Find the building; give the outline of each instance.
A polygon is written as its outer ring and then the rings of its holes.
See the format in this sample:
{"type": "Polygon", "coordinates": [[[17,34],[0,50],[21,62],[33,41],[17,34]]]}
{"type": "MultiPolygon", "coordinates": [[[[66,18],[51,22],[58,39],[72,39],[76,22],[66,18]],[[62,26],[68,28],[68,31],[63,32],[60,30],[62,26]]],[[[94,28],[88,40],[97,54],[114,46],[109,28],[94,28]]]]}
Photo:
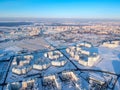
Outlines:
{"type": "Polygon", "coordinates": [[[120,45],[120,41],[118,41],[114,40],[116,41],[113,41],[109,42],[111,41],[103,42],[102,46],[110,48],[115,48],[119,46],[120,45]]]}
{"type": "Polygon", "coordinates": [[[16,74],[21,75],[25,74],[32,70],[32,66],[30,65],[26,65],[28,66],[21,66],[23,67],[16,66],[12,68],[12,72],[16,74]]]}
{"type": "Polygon", "coordinates": [[[63,72],[62,73],[62,77],[61,75],[63,81],[64,80],[69,80],[69,79],[73,81],[77,82],[78,80],[77,76],[73,73],[75,72],[69,71],[65,71],[63,72]]]}
{"type": "Polygon", "coordinates": [[[56,66],[64,66],[67,62],[67,61],[64,57],[63,59],[63,54],[59,51],[50,51],[52,52],[48,52],[44,54],[44,58],[45,57],[51,60],[50,63],[51,61],[51,65],[56,66]]]}
{"type": "Polygon", "coordinates": [[[44,54],[44,57],[51,59],[57,59],[64,56],[63,55],[60,51],[50,51],[52,52],[48,52],[44,54]]]}
{"type": "Polygon", "coordinates": [[[33,69],[42,70],[44,70],[50,67],[51,63],[48,59],[40,59],[36,61],[33,65],[33,69]]]}
{"type": "Polygon", "coordinates": [[[46,87],[50,87],[53,86],[53,88],[57,88],[54,90],[61,90],[61,86],[59,82],[59,78],[58,80],[57,77],[54,75],[50,75],[48,76],[44,76],[42,81],[44,86],[46,87]]]}
{"type": "Polygon", "coordinates": [[[88,66],[91,67],[97,62],[100,60],[100,55],[96,52],[91,52],[91,50],[93,47],[94,46],[89,43],[84,42],[84,43],[77,44],[76,46],[72,46],[67,48],[66,51],[72,58],[80,64],[84,66],[88,66]]]}
{"type": "Polygon", "coordinates": [[[88,57],[88,66],[92,66],[100,59],[100,55],[95,53],[94,54],[88,57]]]}
{"type": "Polygon", "coordinates": [[[101,90],[106,90],[108,86],[106,82],[104,77],[103,77],[98,74],[96,74],[90,73],[89,76],[90,89],[101,90]]]}
{"type": "Polygon", "coordinates": [[[61,75],[62,80],[65,81],[72,81],[72,82],[75,86],[75,90],[83,90],[81,89],[82,87],[80,85],[81,82],[80,81],[77,75],[72,71],[63,71],[61,75]]]}
{"type": "Polygon", "coordinates": [[[67,62],[67,60],[61,59],[62,60],[57,60],[51,61],[51,65],[56,66],[64,66],[67,62]]]}
{"type": "Polygon", "coordinates": [[[93,47],[92,46],[92,44],[87,42],[84,42],[77,44],[77,47],[81,47],[81,46],[89,48],[93,47]]]}
{"type": "Polygon", "coordinates": [[[5,90],[33,90],[34,88],[34,86],[35,80],[33,79],[28,80],[30,79],[26,80],[24,80],[21,82],[8,83],[7,86],[5,90]]]}
{"type": "Polygon", "coordinates": [[[27,55],[23,56],[19,56],[14,58],[12,64],[13,68],[12,66],[12,72],[16,74],[21,75],[25,74],[32,70],[32,68],[33,68],[31,64],[31,59],[32,61],[33,57],[32,55],[27,55]]]}

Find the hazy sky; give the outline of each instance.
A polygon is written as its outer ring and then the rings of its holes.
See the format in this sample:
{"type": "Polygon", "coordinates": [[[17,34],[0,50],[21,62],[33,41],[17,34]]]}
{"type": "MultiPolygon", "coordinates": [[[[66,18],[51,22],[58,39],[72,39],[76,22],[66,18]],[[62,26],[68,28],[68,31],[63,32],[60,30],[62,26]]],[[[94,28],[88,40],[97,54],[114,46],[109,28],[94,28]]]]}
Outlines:
{"type": "Polygon", "coordinates": [[[43,17],[52,18],[119,18],[120,20],[120,0],[0,0],[0,17],[38,17],[38,18],[40,17],[45,18],[43,17]]]}

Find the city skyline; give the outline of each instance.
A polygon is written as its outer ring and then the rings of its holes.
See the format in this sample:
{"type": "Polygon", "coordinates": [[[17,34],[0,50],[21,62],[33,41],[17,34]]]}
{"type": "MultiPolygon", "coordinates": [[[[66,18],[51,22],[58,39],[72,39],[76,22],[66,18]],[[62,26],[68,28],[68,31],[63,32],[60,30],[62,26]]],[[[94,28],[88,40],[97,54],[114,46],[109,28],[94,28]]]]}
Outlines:
{"type": "Polygon", "coordinates": [[[120,9],[119,11],[120,5],[119,7],[120,1],[118,0],[10,0],[12,1],[6,0],[1,0],[0,3],[0,12],[1,10],[0,18],[7,17],[20,17],[37,18],[105,18],[116,19],[120,19],[120,9]]]}

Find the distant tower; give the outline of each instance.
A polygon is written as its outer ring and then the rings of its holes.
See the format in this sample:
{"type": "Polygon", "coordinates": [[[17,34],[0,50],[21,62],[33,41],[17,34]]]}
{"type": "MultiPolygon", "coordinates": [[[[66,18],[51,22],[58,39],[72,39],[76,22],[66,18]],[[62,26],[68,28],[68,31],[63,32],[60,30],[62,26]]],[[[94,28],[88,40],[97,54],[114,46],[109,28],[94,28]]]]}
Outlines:
{"type": "Polygon", "coordinates": [[[41,28],[40,31],[39,35],[42,36],[44,35],[44,31],[46,31],[41,28]]]}

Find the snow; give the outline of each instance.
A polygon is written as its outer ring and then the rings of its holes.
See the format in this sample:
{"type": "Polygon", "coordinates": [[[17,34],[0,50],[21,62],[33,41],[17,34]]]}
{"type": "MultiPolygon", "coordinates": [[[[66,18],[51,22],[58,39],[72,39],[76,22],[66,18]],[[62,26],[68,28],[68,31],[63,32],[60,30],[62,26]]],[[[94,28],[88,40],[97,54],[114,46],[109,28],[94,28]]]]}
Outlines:
{"type": "Polygon", "coordinates": [[[61,72],[65,70],[72,70],[76,69],[69,61],[64,65],[66,66],[60,67],[56,67],[52,66],[46,70],[44,71],[44,75],[54,74],[57,73],[61,72]]]}
{"type": "Polygon", "coordinates": [[[119,90],[120,88],[120,78],[119,78],[116,83],[115,88],[114,86],[114,90],[119,90]]]}
{"type": "Polygon", "coordinates": [[[61,50],[60,51],[64,53],[69,59],[71,61],[78,67],[76,68],[83,69],[89,69],[98,70],[110,72],[116,74],[120,74],[120,70],[117,68],[120,68],[120,47],[113,49],[108,48],[104,47],[96,47],[92,49],[91,48],[91,52],[96,51],[98,51],[98,55],[99,54],[101,59],[97,62],[96,63],[93,67],[88,67],[81,65],[75,60],[72,58],[71,57],[66,51],[65,49],[61,50]]]}
{"type": "Polygon", "coordinates": [[[0,50],[0,61],[6,61],[10,60],[10,57],[15,54],[11,51],[0,50]]]}
{"type": "MultiPolygon", "coordinates": [[[[99,74],[97,76],[101,75],[100,76],[100,77],[105,78],[106,78],[102,72],[102,71],[105,71],[116,74],[120,74],[120,70],[117,68],[120,68],[120,47],[119,47],[112,49],[104,47],[100,47],[102,46],[98,47],[94,47],[90,49],[90,52],[98,52],[99,56],[100,54],[101,59],[100,61],[96,63],[93,67],[86,67],[82,65],[81,65],[72,58],[70,57],[68,53],[67,54],[65,49],[61,49],[60,51],[65,55],[64,58],[65,60],[66,58],[67,62],[64,66],[60,67],[56,67],[51,65],[48,69],[40,71],[38,70],[33,69],[25,75],[19,75],[13,74],[11,70],[12,69],[12,65],[9,70],[7,78],[6,83],[10,82],[21,81],[24,79],[33,78],[37,78],[43,76],[41,77],[49,75],[54,74],[59,76],[59,73],[63,72],[61,71],[70,70],[75,70],[76,73],[77,68],[79,69],[83,69],[100,70],[101,72],[101,73],[94,72],[93,75],[94,73],[97,74],[95,73],[99,74]]],[[[87,90],[88,88],[89,90],[89,85],[88,81],[87,81],[89,77],[90,71],[86,71],[86,73],[84,72],[77,74],[79,78],[81,81],[81,83],[80,83],[83,88],[87,90]]],[[[62,90],[75,90],[75,87],[73,83],[71,82],[65,83],[62,81],[61,80],[62,86],[62,90]]],[[[12,52],[17,52],[21,50],[22,49],[16,46],[11,46],[13,47],[9,47],[4,50],[5,52],[14,51],[12,52]]],[[[35,57],[33,61],[43,57],[44,53],[38,52],[33,54],[35,57]]],[[[119,79],[116,84],[115,89],[115,90],[119,90],[117,89],[120,88],[120,79],[119,79]]],[[[116,79],[117,78],[113,76],[111,77],[114,77],[114,81],[111,82],[113,83],[116,79]]],[[[0,66],[1,66],[0,71],[2,67],[2,65],[0,65],[0,66]]],[[[111,87],[113,87],[112,85],[111,87]]]]}
{"type": "Polygon", "coordinates": [[[117,49],[111,49],[103,47],[99,47],[99,52],[100,56],[104,59],[99,63],[98,63],[96,67],[101,69],[102,70],[110,72],[117,74],[120,74],[120,70],[117,68],[120,68],[120,60],[118,56],[115,52],[119,52],[117,53],[120,53],[119,49],[120,50],[119,48],[117,51],[115,50],[117,49]]]}
{"type": "Polygon", "coordinates": [[[2,90],[2,86],[0,86],[0,90],[2,90]]]}
{"type": "MultiPolygon", "coordinates": [[[[76,69],[74,65],[65,57],[63,55],[63,59],[64,59],[68,62],[63,66],[61,67],[57,66],[59,67],[55,66],[57,67],[51,65],[50,67],[45,70],[41,70],[41,71],[33,69],[30,71],[25,75],[17,75],[13,73],[12,72],[12,67],[14,66],[11,65],[7,78],[6,82],[20,81],[23,80],[24,77],[31,76],[35,75],[36,78],[38,73],[41,74],[42,74],[42,76],[46,75],[55,74],[61,72],[65,70],[72,70],[76,69]]],[[[45,59],[47,58],[43,57],[44,53],[34,53],[33,55],[35,58],[31,61],[35,62],[34,61],[39,59],[40,58],[45,59]]]]}
{"type": "Polygon", "coordinates": [[[8,68],[9,62],[0,62],[0,83],[1,85],[4,81],[7,73],[7,71],[9,67],[8,68]]]}
{"type": "Polygon", "coordinates": [[[18,52],[22,50],[22,49],[16,46],[12,46],[5,48],[5,51],[11,51],[18,52]]]}

